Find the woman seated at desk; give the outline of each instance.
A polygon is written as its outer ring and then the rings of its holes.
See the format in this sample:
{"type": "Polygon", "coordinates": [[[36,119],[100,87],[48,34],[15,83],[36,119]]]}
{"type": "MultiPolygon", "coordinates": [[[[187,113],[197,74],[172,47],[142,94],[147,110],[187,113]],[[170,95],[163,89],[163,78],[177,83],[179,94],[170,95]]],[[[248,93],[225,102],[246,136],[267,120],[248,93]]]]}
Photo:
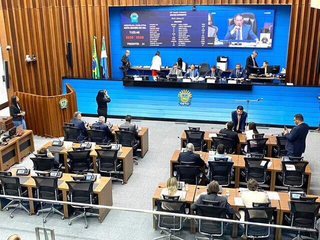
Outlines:
{"type": "MultiPolygon", "coordinates": [[[[167,181],[167,188],[165,188],[161,191],[160,198],[160,199],[164,199],[167,196],[179,196],[179,201],[184,201],[186,193],[183,191],[178,190],[178,182],[176,178],[174,177],[170,177],[167,181]]],[[[174,203],[162,203],[162,208],[169,211],[176,210],[178,209],[176,208],[180,208],[180,207],[179,203],[178,205],[174,203]]]]}
{"type": "MultiPolygon", "coordinates": [[[[253,136],[260,133],[258,131],[256,125],[254,122],[250,122],[248,125],[248,130],[244,133],[246,133],[246,140],[250,140],[254,138],[253,136]]],[[[251,142],[251,147],[256,147],[257,145],[253,142],[251,142]]],[[[244,152],[247,152],[247,144],[244,148],[244,152]]]]}

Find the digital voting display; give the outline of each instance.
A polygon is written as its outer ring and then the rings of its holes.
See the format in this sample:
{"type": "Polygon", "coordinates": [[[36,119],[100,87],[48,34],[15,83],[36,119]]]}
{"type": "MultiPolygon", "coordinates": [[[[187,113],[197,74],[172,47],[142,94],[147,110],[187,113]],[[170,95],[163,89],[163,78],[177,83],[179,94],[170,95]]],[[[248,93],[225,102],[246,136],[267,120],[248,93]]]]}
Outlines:
{"type": "Polygon", "coordinates": [[[122,43],[122,47],[232,47],[239,48],[243,47],[252,48],[272,48],[274,28],[274,10],[264,10],[244,11],[228,10],[220,11],[198,10],[194,11],[184,10],[147,10],[143,11],[121,11],[122,43]]]}

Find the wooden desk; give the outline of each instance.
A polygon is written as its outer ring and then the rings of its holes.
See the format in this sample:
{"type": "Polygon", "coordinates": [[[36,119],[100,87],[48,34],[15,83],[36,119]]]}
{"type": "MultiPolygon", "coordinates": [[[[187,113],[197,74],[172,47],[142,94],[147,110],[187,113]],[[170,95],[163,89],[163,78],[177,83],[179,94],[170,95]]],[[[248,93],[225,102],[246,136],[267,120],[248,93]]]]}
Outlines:
{"type": "MultiPolygon", "coordinates": [[[[112,193],[112,179],[108,177],[102,177],[94,183],[94,187],[93,191],[98,197],[98,205],[113,206],[112,193]]],[[[68,189],[69,191],[66,181],[73,181],[72,176],[76,176],[76,174],[70,174],[64,173],[62,177],[58,181],[58,189],[62,191],[62,200],[67,202],[68,189]]],[[[34,179],[30,176],[19,176],[21,182],[20,182],[22,186],[27,187],[28,191],[28,198],[34,198],[33,193],[36,186],[34,179]]],[[[108,209],[99,209],[99,219],[101,223],[106,216],[109,211],[108,209]]],[[[35,209],[34,202],[29,200],[30,209],[30,213],[35,214],[35,209]]],[[[63,206],[64,216],[69,218],[68,205],[64,204],[63,206]]],[[[17,169],[12,169],[13,176],[14,177],[17,169]]]]}
{"type": "MultiPolygon", "coordinates": [[[[140,138],[141,152],[141,157],[144,157],[147,152],[149,148],[149,131],[147,127],[141,127],[141,130],[138,131],[138,137],[140,138]]],[[[117,140],[116,136],[115,131],[119,130],[118,126],[113,126],[112,128],[112,132],[115,138],[115,142],[117,140]]]]}
{"type": "MultiPolygon", "coordinates": [[[[122,147],[121,150],[121,155],[117,157],[119,158],[117,159],[122,160],[123,164],[123,177],[124,183],[127,183],[128,179],[129,179],[133,172],[133,151],[131,147],[122,147]]],[[[58,153],[63,155],[65,171],[67,173],[69,172],[67,159],[68,153],[68,151],[72,151],[72,147],[78,147],[81,145],[78,143],[72,143],[72,145],[68,145],[68,147],[66,143],[64,146],[66,146],[58,153]]],[[[93,163],[93,168],[95,173],[98,173],[97,164],[96,166],[97,158],[97,154],[95,150],[100,148],[98,145],[92,144],[90,155],[91,158],[93,163]]],[[[40,148],[38,149],[45,148],[46,148],[52,145],[52,141],[50,141],[44,145],[40,148]]]]}
{"type": "MultiPolygon", "coordinates": [[[[270,157],[272,156],[272,147],[276,146],[277,145],[276,140],[276,136],[269,135],[265,135],[265,138],[268,138],[268,140],[266,144],[267,148],[267,156],[270,157]]],[[[207,144],[207,149],[208,151],[211,150],[212,146],[212,138],[208,136],[211,134],[215,134],[218,132],[210,131],[205,131],[204,138],[204,140],[207,144]]],[[[241,145],[246,145],[246,135],[241,133],[238,134],[240,143],[237,146],[237,154],[241,154],[241,145]]],[[[183,146],[183,141],[186,140],[186,135],[184,131],[181,136],[181,149],[183,146]]]]}
{"type": "Polygon", "coordinates": [[[34,141],[33,134],[32,130],[24,130],[24,132],[22,136],[13,138],[9,141],[8,145],[2,146],[0,146],[0,170],[3,171],[7,169],[13,165],[20,162],[22,158],[26,156],[30,153],[34,151],[34,141]]]}

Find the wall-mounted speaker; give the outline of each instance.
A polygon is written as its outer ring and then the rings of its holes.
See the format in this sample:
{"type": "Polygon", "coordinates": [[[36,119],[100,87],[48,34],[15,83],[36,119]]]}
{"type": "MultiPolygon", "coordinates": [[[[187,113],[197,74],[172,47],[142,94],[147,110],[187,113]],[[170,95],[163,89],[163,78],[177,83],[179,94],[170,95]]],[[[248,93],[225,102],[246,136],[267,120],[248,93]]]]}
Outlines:
{"type": "Polygon", "coordinates": [[[10,84],[9,71],[8,61],[4,61],[4,66],[5,76],[6,86],[8,90],[10,88],[10,84]]]}
{"type": "Polygon", "coordinates": [[[320,74],[320,44],[318,50],[318,55],[317,68],[317,73],[320,74]]]}
{"type": "Polygon", "coordinates": [[[67,53],[66,57],[68,62],[69,67],[73,68],[73,61],[72,46],[72,42],[68,42],[67,45],[67,53]]]}

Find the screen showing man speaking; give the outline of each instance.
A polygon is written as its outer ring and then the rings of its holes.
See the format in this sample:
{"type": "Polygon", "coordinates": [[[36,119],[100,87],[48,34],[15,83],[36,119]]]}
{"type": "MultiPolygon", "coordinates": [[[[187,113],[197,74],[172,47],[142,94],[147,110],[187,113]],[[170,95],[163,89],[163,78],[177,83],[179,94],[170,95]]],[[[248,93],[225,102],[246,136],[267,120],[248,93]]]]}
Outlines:
{"type": "Polygon", "coordinates": [[[122,41],[122,47],[234,47],[265,48],[272,48],[274,28],[274,10],[262,10],[238,11],[229,9],[231,10],[216,11],[200,10],[195,11],[187,10],[157,10],[135,11],[125,11],[121,12],[122,41]]]}

